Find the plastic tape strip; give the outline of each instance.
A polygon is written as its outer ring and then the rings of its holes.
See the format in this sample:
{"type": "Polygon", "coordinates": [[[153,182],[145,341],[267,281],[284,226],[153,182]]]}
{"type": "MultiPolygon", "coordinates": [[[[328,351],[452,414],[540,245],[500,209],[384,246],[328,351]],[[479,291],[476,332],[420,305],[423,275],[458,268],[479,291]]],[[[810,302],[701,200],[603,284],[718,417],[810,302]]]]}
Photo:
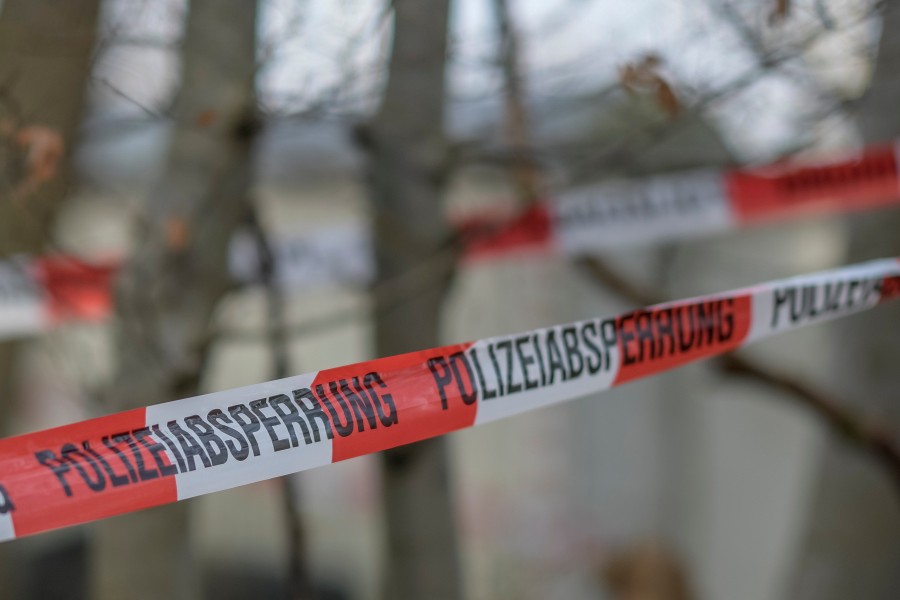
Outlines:
{"type": "Polygon", "coordinates": [[[146,407],[0,441],[0,539],[11,539],[227,489],[418,441],[597,392],[696,360],[726,352],[763,337],[865,310],[900,295],[900,259],[887,259],[637,310],[606,319],[593,319],[370,361],[146,407]]]}

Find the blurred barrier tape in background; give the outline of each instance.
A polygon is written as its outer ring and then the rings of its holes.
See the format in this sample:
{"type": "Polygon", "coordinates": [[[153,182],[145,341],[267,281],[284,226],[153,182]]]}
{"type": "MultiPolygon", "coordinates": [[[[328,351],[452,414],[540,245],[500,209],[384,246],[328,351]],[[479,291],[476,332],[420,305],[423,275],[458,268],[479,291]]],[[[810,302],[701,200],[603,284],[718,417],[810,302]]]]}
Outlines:
{"type": "Polygon", "coordinates": [[[606,319],[595,319],[390,357],[137,409],[0,441],[0,540],[7,540],[231,488],[375,452],[576,398],[734,349],[770,335],[865,310],[900,295],[900,259],[884,259],[863,264],[650,307],[606,319]]]}
{"type": "MultiPolygon", "coordinates": [[[[457,230],[467,241],[463,260],[478,260],[530,249],[574,256],[627,245],[684,239],[769,221],[778,221],[808,215],[847,212],[900,204],[900,178],[898,174],[898,146],[875,146],[828,161],[783,162],[761,167],[720,171],[695,171],[628,181],[610,182],[565,192],[552,202],[538,203],[513,219],[501,220],[479,217],[457,222],[457,230]]],[[[0,339],[32,335],[68,320],[92,320],[106,318],[112,309],[111,280],[115,273],[116,260],[103,265],[88,265],[71,256],[20,258],[0,264],[0,339]]],[[[302,235],[273,237],[274,280],[286,286],[371,283],[375,270],[370,233],[365,226],[346,224],[306,232],[302,235]]],[[[238,235],[232,242],[229,267],[236,281],[245,282],[259,281],[258,243],[251,235],[238,235]]]]}

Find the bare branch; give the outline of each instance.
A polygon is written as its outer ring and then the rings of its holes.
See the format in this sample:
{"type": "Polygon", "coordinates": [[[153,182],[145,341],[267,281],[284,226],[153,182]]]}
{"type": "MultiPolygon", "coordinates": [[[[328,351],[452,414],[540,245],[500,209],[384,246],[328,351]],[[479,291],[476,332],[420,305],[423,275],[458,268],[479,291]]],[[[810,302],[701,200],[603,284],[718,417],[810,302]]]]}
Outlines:
{"type": "MultiPolygon", "coordinates": [[[[265,286],[268,306],[268,329],[267,334],[273,361],[273,377],[279,379],[289,376],[291,371],[290,341],[283,326],[285,322],[285,301],[283,289],[275,282],[275,275],[277,267],[276,260],[269,237],[264,229],[257,213],[259,208],[255,206],[250,215],[249,224],[257,242],[260,272],[265,286]]],[[[299,504],[299,494],[295,486],[297,482],[296,476],[289,475],[280,478],[283,508],[288,530],[289,560],[289,591],[291,600],[311,600],[314,596],[306,553],[305,530],[299,504]]]]}
{"type": "MultiPolygon", "coordinates": [[[[869,418],[854,411],[845,403],[831,397],[826,393],[787,374],[775,372],[738,353],[730,353],[708,363],[722,373],[748,377],[791,395],[797,403],[811,411],[846,442],[881,466],[892,479],[900,492],[900,446],[890,431],[880,427],[869,418]]],[[[658,304],[664,301],[660,293],[641,287],[618,272],[603,260],[595,257],[579,259],[578,264],[589,277],[630,302],[643,306],[658,304]]]]}
{"type": "Polygon", "coordinates": [[[531,146],[531,130],[525,100],[525,83],[521,68],[519,36],[511,17],[508,0],[493,0],[500,38],[500,54],[498,62],[503,73],[506,129],[507,139],[514,160],[509,164],[510,174],[522,202],[527,205],[540,200],[542,184],[540,173],[530,158],[533,153],[531,146]]]}

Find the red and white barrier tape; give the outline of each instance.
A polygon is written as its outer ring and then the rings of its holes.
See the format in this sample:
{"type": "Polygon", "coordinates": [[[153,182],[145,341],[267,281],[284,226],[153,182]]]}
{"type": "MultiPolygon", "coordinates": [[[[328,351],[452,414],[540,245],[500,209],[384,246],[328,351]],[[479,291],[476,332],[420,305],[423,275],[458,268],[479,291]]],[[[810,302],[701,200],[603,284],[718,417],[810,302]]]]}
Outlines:
{"type": "Polygon", "coordinates": [[[112,309],[111,281],[116,269],[116,264],[90,265],[65,256],[51,256],[33,259],[22,257],[0,262],[0,340],[30,335],[47,329],[59,323],[71,320],[96,320],[108,317],[112,309]]]}
{"type": "MultiPolygon", "coordinates": [[[[597,185],[563,193],[556,201],[537,205],[511,222],[496,225],[494,233],[485,234],[490,221],[481,218],[457,224],[461,233],[471,233],[465,256],[471,261],[531,248],[573,256],[626,245],[689,238],[767,221],[781,220],[809,214],[846,212],[900,204],[899,148],[890,145],[874,147],[828,162],[807,163],[785,162],[758,168],[724,171],[700,171],[597,185]]],[[[110,287],[113,265],[92,268],[68,257],[50,257],[0,264],[0,339],[36,333],[66,319],[105,318],[111,308],[110,287]]],[[[363,226],[342,225],[290,238],[276,238],[273,245],[277,281],[284,285],[326,285],[340,282],[361,283],[373,280],[375,270],[370,235],[363,226]]],[[[238,281],[254,281],[258,276],[257,242],[249,236],[236,236],[230,251],[230,270],[238,281]]]]}
{"type": "Polygon", "coordinates": [[[538,205],[492,238],[484,238],[469,250],[475,255],[499,253],[529,245],[546,248],[568,256],[636,244],[684,239],[730,230],[769,221],[778,221],[808,215],[850,212],[900,204],[900,146],[888,145],[872,147],[834,160],[811,163],[795,161],[777,163],[762,167],[721,171],[704,170],[618,182],[604,183],[564,192],[556,201],[538,205]]]}
{"type": "Polygon", "coordinates": [[[436,436],[590,394],[736,348],[771,335],[868,309],[900,295],[900,259],[888,259],[645,308],[606,319],[595,319],[410,353],[155,405],[0,441],[0,541],[172,502],[296,472],[436,436]]]}

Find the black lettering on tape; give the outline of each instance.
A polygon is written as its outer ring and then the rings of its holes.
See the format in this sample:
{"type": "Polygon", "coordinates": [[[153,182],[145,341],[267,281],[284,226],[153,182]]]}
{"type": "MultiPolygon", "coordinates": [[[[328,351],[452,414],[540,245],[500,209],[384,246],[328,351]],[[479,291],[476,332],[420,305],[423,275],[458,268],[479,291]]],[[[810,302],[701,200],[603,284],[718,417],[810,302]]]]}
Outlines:
{"type": "Polygon", "coordinates": [[[438,356],[427,359],[427,365],[432,375],[440,397],[443,411],[448,409],[448,402],[445,390],[447,386],[451,384],[453,380],[452,372],[446,359],[442,356],[438,356]]]}
{"type": "Polygon", "coordinates": [[[656,359],[652,323],[652,313],[645,311],[637,311],[635,319],[635,325],[638,343],[638,352],[637,361],[642,362],[646,359],[645,350],[649,346],[650,352],[650,359],[656,359]]]}
{"type": "Polygon", "coordinates": [[[861,282],[857,280],[851,280],[848,282],[847,303],[846,308],[852,308],[854,304],[854,297],[855,293],[861,282]]]}
{"type": "Polygon", "coordinates": [[[374,406],[369,397],[362,388],[357,377],[353,377],[352,381],[354,389],[351,389],[348,382],[344,379],[340,380],[340,388],[353,410],[356,418],[358,432],[364,431],[364,417],[371,430],[376,428],[376,418],[374,406]]]}
{"type": "Polygon", "coordinates": [[[613,318],[602,320],[600,327],[600,334],[603,341],[605,362],[604,367],[604,371],[609,371],[612,367],[612,352],[616,349],[618,342],[618,330],[616,324],[616,320],[613,318]]]}
{"type": "Polygon", "coordinates": [[[295,432],[295,428],[299,427],[306,444],[310,444],[310,436],[309,429],[304,419],[290,397],[283,394],[278,394],[269,398],[269,404],[281,420],[288,432],[290,441],[292,447],[296,447],[300,444],[298,438],[295,432]]]}
{"type": "Polygon", "coordinates": [[[837,311],[840,307],[840,298],[844,286],[844,282],[839,280],[840,281],[826,283],[824,287],[825,306],[827,311],[837,311]]]}
{"type": "MultiPolygon", "coordinates": [[[[603,352],[592,337],[597,335],[597,327],[595,321],[589,321],[583,325],[580,331],[582,339],[589,352],[585,358],[585,362],[588,373],[591,375],[598,373],[604,366],[603,352]]],[[[528,387],[528,383],[526,379],[526,387],[528,387]]]]}
{"type": "Polygon", "coordinates": [[[66,496],[71,498],[72,494],[72,490],[65,478],[65,474],[69,472],[70,468],[68,464],[57,457],[53,451],[48,449],[36,452],[35,456],[38,462],[50,469],[57,478],[66,496]]]}
{"type": "Polygon", "coordinates": [[[443,356],[432,357],[427,360],[428,367],[431,372],[441,400],[443,410],[448,410],[448,403],[446,389],[448,385],[455,384],[456,389],[465,405],[470,405],[477,400],[477,392],[475,386],[475,376],[464,352],[452,353],[447,359],[443,356]],[[467,378],[473,388],[469,391],[462,377],[462,373],[459,367],[460,362],[466,371],[467,378]]]}
{"type": "Polygon", "coordinates": [[[781,288],[783,289],[776,288],[773,293],[773,304],[771,328],[777,327],[781,314],[781,310],[786,303],[790,301],[790,293],[794,290],[790,288],[781,288]]]}
{"type": "Polygon", "coordinates": [[[539,380],[529,379],[529,366],[535,363],[535,357],[530,355],[526,355],[523,347],[530,339],[528,335],[515,338],[514,343],[518,360],[521,366],[523,375],[524,386],[526,390],[534,389],[539,386],[539,380]]]}
{"type": "Polygon", "coordinates": [[[734,313],[733,309],[734,305],[734,298],[728,298],[719,302],[719,314],[718,341],[721,343],[731,340],[735,332],[734,313]]]}
{"type": "Polygon", "coordinates": [[[476,347],[471,347],[468,352],[470,353],[469,357],[473,364],[474,364],[481,390],[482,390],[484,400],[489,400],[497,397],[498,393],[497,390],[493,389],[487,387],[486,382],[476,347]]]}
{"type": "Polygon", "coordinates": [[[333,425],[337,432],[342,438],[352,434],[354,425],[352,412],[344,399],[341,395],[336,383],[332,380],[328,385],[332,395],[341,408],[344,416],[343,422],[338,416],[333,403],[329,399],[324,390],[321,384],[316,385],[316,393],[321,403],[328,409],[333,425]]]}
{"type": "Polygon", "coordinates": [[[774,290],[773,311],[771,327],[776,327],[781,320],[781,315],[786,312],[792,324],[797,324],[806,319],[812,319],[831,313],[852,309],[860,304],[868,303],[881,294],[882,281],[878,279],[850,279],[845,281],[841,280],[816,284],[805,285],[799,288],[791,287],[774,290]]]}
{"type": "Polygon", "coordinates": [[[477,393],[474,381],[474,375],[470,366],[468,360],[463,352],[457,352],[450,355],[450,366],[457,384],[460,394],[462,400],[465,405],[472,405],[477,399],[477,393]],[[459,368],[460,362],[465,369],[467,378],[473,388],[468,392],[465,382],[462,378],[459,368]]]}
{"type": "MultiPolygon", "coordinates": [[[[147,427],[135,430],[132,433],[134,440],[144,446],[153,458],[159,473],[163,477],[175,475],[178,468],[171,464],[166,464],[164,457],[165,445],[155,441],[150,437],[151,431],[147,427]]],[[[154,474],[152,478],[156,476],[156,471],[154,474]]]]}
{"type": "Polygon", "coordinates": [[[125,467],[128,474],[129,480],[133,483],[138,481],[137,474],[134,469],[126,454],[120,450],[118,446],[114,442],[120,442],[124,440],[123,436],[128,436],[128,433],[120,433],[112,436],[112,441],[110,440],[110,436],[104,436],[101,440],[104,445],[110,450],[115,453],[125,467]]]}
{"type": "Polygon", "coordinates": [[[221,438],[215,432],[213,427],[207,423],[198,415],[192,415],[184,418],[185,425],[197,436],[209,457],[210,462],[212,466],[216,466],[226,463],[228,456],[228,450],[221,438]]]}
{"type": "MultiPolygon", "coordinates": [[[[331,424],[319,401],[309,388],[303,388],[293,391],[294,400],[304,414],[310,425],[312,431],[312,435],[315,442],[320,442],[321,438],[319,428],[316,424],[317,419],[321,422],[324,427],[327,439],[333,439],[333,433],[331,424]]],[[[307,444],[311,443],[310,438],[304,438],[307,444]]]]}
{"type": "Polygon", "coordinates": [[[103,469],[110,482],[113,487],[120,487],[129,483],[128,476],[117,474],[103,456],[91,447],[88,440],[84,440],[81,444],[84,452],[93,458],[103,469]]]}
{"type": "Polygon", "coordinates": [[[365,375],[363,379],[363,385],[370,393],[373,400],[376,404],[379,418],[383,426],[387,427],[399,423],[399,415],[391,393],[384,393],[379,396],[372,385],[373,382],[383,389],[387,389],[387,385],[378,373],[373,371],[365,375]],[[388,406],[389,412],[384,413],[384,405],[388,406]]]}
{"type": "Polygon", "coordinates": [[[656,328],[657,334],[653,351],[654,355],[664,356],[669,355],[674,355],[676,346],[675,337],[673,326],[673,313],[671,308],[659,309],[656,315],[656,328]],[[666,347],[668,341],[668,350],[666,347]]]}
{"type": "Polygon", "coordinates": [[[636,316],[632,312],[620,318],[620,326],[618,331],[618,335],[622,342],[623,357],[622,358],[623,365],[629,365],[634,364],[638,360],[631,352],[631,345],[630,343],[635,337],[630,328],[625,324],[636,316]]]}
{"type": "Polygon", "coordinates": [[[547,333],[546,340],[548,361],[549,375],[547,383],[551,385],[555,383],[555,377],[557,370],[561,375],[561,382],[567,381],[566,371],[562,357],[562,354],[556,341],[555,330],[551,329],[547,333]]]}
{"type": "Polygon", "coordinates": [[[251,409],[265,428],[269,436],[275,452],[290,448],[290,442],[286,439],[280,438],[275,431],[275,427],[280,424],[279,419],[271,415],[267,415],[262,412],[262,408],[268,408],[268,398],[262,398],[250,402],[251,409]]]}
{"type": "Polygon", "coordinates": [[[225,440],[226,446],[233,457],[239,461],[243,461],[248,457],[250,449],[249,445],[245,437],[237,430],[225,424],[235,422],[220,409],[214,409],[208,413],[207,418],[208,422],[225,434],[237,440],[239,447],[232,440],[225,440]]]}
{"type": "Polygon", "coordinates": [[[687,353],[694,345],[695,339],[699,334],[696,330],[694,313],[688,307],[680,306],[675,309],[677,316],[676,322],[678,333],[678,349],[680,353],[687,353]]]}
{"type": "Polygon", "coordinates": [[[494,344],[488,344],[487,348],[490,359],[494,369],[494,373],[497,385],[498,393],[502,398],[506,393],[503,383],[501,372],[494,350],[494,344]]]}
{"type": "Polygon", "coordinates": [[[88,487],[92,492],[99,492],[106,488],[106,479],[103,473],[97,465],[84,454],[80,451],[78,447],[71,443],[65,443],[61,449],[61,460],[68,462],[73,467],[88,487]],[[95,478],[91,477],[76,457],[79,457],[90,465],[94,472],[95,478]]]}
{"type": "Polygon", "coordinates": [[[186,470],[186,466],[182,455],[176,443],[168,436],[164,434],[158,424],[155,424],[151,426],[152,433],[158,438],[162,440],[171,453],[175,456],[178,467],[178,472],[184,473],[186,470]]]}
{"type": "Polygon", "coordinates": [[[199,457],[203,466],[207,468],[211,466],[210,460],[201,444],[197,442],[192,435],[180,427],[176,420],[167,421],[167,427],[181,446],[184,456],[188,471],[192,471],[196,470],[194,456],[199,457]]]}
{"type": "Polygon", "coordinates": [[[578,335],[574,326],[562,328],[561,335],[566,354],[566,358],[568,367],[569,378],[576,378],[580,376],[584,370],[584,360],[579,345],[578,335]]]}
{"type": "Polygon", "coordinates": [[[513,344],[512,340],[504,340],[497,343],[496,347],[504,351],[506,358],[505,362],[506,366],[506,385],[505,383],[506,394],[513,394],[521,391],[523,384],[515,380],[514,375],[514,366],[513,361],[514,357],[513,344]]]}
{"type": "Polygon", "coordinates": [[[535,333],[531,339],[533,348],[537,358],[537,362],[541,375],[540,385],[544,387],[547,383],[547,374],[543,354],[540,347],[540,343],[541,337],[539,333],[535,333]]]}
{"type": "Polygon", "coordinates": [[[228,407],[228,411],[234,421],[242,428],[243,432],[250,444],[254,456],[259,456],[259,448],[254,433],[260,430],[261,426],[257,417],[243,404],[239,404],[228,407]]]}
{"type": "Polygon", "coordinates": [[[814,284],[809,286],[804,286],[803,291],[803,302],[802,300],[803,309],[800,316],[804,313],[813,318],[819,315],[821,311],[817,307],[818,293],[818,288],[814,284]]]}
{"type": "MultiPolygon", "coordinates": [[[[141,481],[145,481],[155,479],[159,477],[159,473],[154,469],[147,470],[138,442],[133,437],[134,432],[125,439],[125,441],[131,450],[135,460],[138,476],[141,481]]],[[[135,430],[138,431],[149,432],[145,428],[135,430]]]]}

